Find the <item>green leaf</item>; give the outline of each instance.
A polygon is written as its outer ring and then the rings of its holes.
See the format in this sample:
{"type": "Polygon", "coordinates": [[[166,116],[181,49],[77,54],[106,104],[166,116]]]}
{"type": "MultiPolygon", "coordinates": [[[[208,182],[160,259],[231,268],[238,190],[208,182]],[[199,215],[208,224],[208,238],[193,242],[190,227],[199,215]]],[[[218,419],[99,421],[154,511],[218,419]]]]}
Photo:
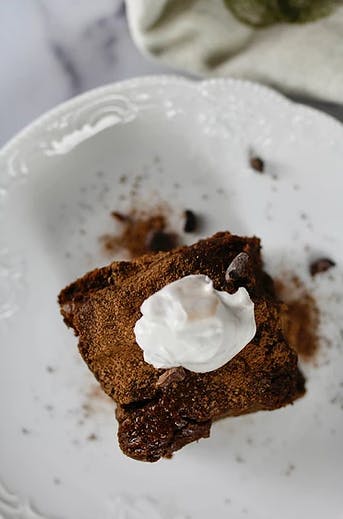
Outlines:
{"type": "Polygon", "coordinates": [[[224,0],[226,5],[234,15],[238,19],[246,24],[257,27],[262,27],[281,22],[292,23],[304,23],[316,20],[329,15],[337,4],[337,0],[224,0]]]}

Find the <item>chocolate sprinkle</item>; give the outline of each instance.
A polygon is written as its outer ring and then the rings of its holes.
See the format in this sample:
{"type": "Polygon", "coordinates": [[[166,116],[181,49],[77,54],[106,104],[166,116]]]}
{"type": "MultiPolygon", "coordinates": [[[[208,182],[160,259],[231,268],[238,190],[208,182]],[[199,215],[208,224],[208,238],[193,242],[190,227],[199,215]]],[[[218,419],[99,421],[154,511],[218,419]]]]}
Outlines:
{"type": "Polygon", "coordinates": [[[260,158],[256,156],[250,158],[250,166],[256,171],[260,173],[264,172],[264,161],[260,158]]]}
{"type": "Polygon", "coordinates": [[[226,271],[225,276],[225,280],[228,282],[235,282],[246,281],[249,276],[250,272],[250,258],[248,254],[244,252],[241,252],[233,259],[226,271]]]}
{"type": "Polygon", "coordinates": [[[189,233],[191,233],[195,231],[197,227],[198,223],[197,218],[194,212],[188,209],[184,211],[185,222],[184,225],[184,232],[189,233]]]}
{"type": "Polygon", "coordinates": [[[326,272],[327,271],[336,265],[336,263],[332,260],[328,258],[321,258],[312,262],[310,266],[310,272],[312,276],[314,276],[320,273],[326,272]]]}
{"type": "Polygon", "coordinates": [[[169,251],[177,246],[177,236],[172,233],[168,233],[161,230],[156,230],[148,233],[146,243],[146,247],[147,251],[152,252],[169,251]]]}

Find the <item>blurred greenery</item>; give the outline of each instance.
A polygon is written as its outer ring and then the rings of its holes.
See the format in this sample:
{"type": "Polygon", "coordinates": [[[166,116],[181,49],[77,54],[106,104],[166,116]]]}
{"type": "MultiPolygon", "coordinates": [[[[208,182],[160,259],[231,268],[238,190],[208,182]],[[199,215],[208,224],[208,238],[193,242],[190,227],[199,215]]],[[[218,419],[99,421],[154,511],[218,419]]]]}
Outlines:
{"type": "Polygon", "coordinates": [[[325,16],[329,15],[337,4],[337,0],[224,0],[225,4],[231,11],[237,19],[247,24],[258,27],[262,27],[281,22],[294,23],[304,23],[316,20],[325,16]]]}

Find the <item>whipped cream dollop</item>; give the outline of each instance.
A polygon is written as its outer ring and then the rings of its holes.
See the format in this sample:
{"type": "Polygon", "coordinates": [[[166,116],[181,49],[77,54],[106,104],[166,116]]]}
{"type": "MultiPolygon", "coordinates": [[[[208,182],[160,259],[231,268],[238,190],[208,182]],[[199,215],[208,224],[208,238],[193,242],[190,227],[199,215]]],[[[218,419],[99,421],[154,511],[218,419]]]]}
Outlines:
{"type": "Polygon", "coordinates": [[[189,275],[167,285],[146,299],[141,306],[142,317],[135,324],[134,331],[137,342],[144,352],[144,360],[156,368],[169,368],[181,366],[194,372],[204,373],[220,368],[242,350],[253,338],[256,332],[256,325],[254,313],[254,305],[246,289],[242,287],[232,294],[214,289],[212,280],[204,275],[189,275]]]}

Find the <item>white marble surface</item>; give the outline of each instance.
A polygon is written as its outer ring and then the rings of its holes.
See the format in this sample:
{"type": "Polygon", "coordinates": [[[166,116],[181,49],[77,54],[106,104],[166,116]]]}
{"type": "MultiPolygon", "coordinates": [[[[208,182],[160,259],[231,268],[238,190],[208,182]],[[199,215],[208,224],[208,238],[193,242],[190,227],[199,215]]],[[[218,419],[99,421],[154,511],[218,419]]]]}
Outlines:
{"type": "MultiPolygon", "coordinates": [[[[123,0],[0,0],[0,146],[18,131],[38,116],[62,101],[91,88],[111,82],[139,75],[170,72],[164,68],[140,55],[131,40],[128,30],[123,0]]],[[[311,103],[343,120],[343,107],[315,102],[311,103]]]]}

